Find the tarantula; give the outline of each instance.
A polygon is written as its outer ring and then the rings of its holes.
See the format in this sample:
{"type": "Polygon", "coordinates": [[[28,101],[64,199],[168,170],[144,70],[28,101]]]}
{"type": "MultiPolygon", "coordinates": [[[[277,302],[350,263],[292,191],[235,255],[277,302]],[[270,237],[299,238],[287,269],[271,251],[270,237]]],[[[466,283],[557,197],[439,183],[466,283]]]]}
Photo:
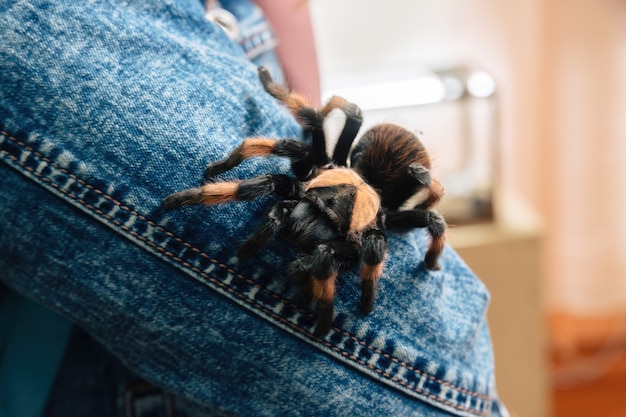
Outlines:
{"type": "Polygon", "coordinates": [[[281,174],[264,175],[235,182],[207,182],[202,186],[171,194],[163,200],[162,206],[166,209],[192,205],[213,205],[235,200],[248,200],[272,194],[282,198],[269,211],[256,230],[238,249],[237,257],[249,258],[264,244],[281,233],[295,244],[301,255],[289,266],[290,274],[302,282],[309,301],[316,301],[317,312],[316,335],[325,335],[332,326],[336,280],[339,272],[361,263],[361,310],[365,315],[373,309],[377,282],[382,273],[387,247],[385,231],[402,232],[425,227],[432,238],[425,256],[425,266],[432,270],[439,269],[438,259],[444,247],[446,224],[443,217],[430,208],[443,196],[443,186],[430,175],[431,161],[426,149],[414,134],[394,124],[378,124],[358,136],[362,121],[361,110],[341,97],[332,97],[322,109],[312,108],[301,95],[273,82],[268,70],[260,67],[258,76],[266,91],[286,106],[310,136],[310,143],[295,139],[247,138],[226,158],[208,166],[205,173],[206,179],[231,169],[250,157],[264,157],[273,155],[290,159],[294,177],[281,174]]]}

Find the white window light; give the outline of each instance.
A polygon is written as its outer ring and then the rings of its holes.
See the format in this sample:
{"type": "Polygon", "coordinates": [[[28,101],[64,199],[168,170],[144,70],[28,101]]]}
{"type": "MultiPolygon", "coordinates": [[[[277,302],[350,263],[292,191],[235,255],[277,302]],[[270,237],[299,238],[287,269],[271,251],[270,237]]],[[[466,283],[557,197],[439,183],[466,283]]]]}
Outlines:
{"type": "Polygon", "coordinates": [[[369,85],[330,91],[325,94],[324,101],[335,95],[343,97],[349,101],[356,103],[364,110],[379,109],[435,103],[442,101],[446,96],[446,90],[444,85],[438,77],[434,76],[369,85]]]}
{"type": "Polygon", "coordinates": [[[468,76],[467,83],[467,90],[473,97],[484,98],[488,97],[495,93],[496,88],[496,84],[494,79],[487,73],[483,71],[475,71],[468,76]]]}
{"type": "Polygon", "coordinates": [[[495,92],[496,88],[495,80],[487,73],[483,71],[474,71],[466,75],[460,74],[442,74],[404,80],[365,85],[329,91],[325,93],[323,98],[326,102],[331,96],[336,95],[358,104],[363,111],[368,110],[392,108],[437,103],[443,101],[452,101],[462,98],[466,92],[470,97],[485,98],[492,96],[495,92]]]}

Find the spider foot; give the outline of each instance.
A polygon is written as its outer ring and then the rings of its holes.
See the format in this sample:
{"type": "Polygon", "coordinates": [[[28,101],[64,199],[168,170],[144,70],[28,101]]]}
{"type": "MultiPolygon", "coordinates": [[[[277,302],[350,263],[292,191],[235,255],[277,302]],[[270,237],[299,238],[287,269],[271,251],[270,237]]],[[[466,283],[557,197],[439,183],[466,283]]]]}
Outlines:
{"type": "Polygon", "coordinates": [[[164,198],[161,204],[161,207],[166,210],[170,210],[181,207],[202,204],[202,195],[201,188],[194,188],[174,193],[169,195],[164,198]]]}
{"type": "Polygon", "coordinates": [[[330,331],[332,327],[333,317],[333,312],[334,310],[332,302],[318,302],[318,315],[316,323],[316,327],[314,333],[315,335],[320,337],[326,335],[330,331]]]}
{"type": "Polygon", "coordinates": [[[373,310],[375,301],[376,283],[374,280],[363,280],[361,286],[361,290],[362,294],[361,299],[360,310],[362,314],[369,314],[373,310]]]}
{"type": "Polygon", "coordinates": [[[438,253],[431,253],[430,251],[426,253],[425,260],[425,264],[427,269],[431,270],[436,271],[441,269],[441,266],[438,260],[440,254],[438,253]]]}
{"type": "Polygon", "coordinates": [[[240,246],[237,252],[236,256],[241,259],[245,259],[250,258],[253,254],[257,252],[262,244],[253,240],[254,239],[248,239],[240,246]]]}

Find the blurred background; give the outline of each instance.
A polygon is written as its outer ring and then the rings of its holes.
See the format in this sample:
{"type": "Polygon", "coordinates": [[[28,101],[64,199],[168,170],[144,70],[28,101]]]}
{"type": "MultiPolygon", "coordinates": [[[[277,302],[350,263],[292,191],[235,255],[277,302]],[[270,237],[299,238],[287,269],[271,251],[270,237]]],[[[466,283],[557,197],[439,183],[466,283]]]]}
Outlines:
{"type": "Polygon", "coordinates": [[[626,110],[626,2],[622,0],[356,0],[317,0],[309,2],[314,23],[323,92],[338,92],[363,105],[368,122],[393,121],[415,131],[428,146],[435,161],[434,173],[442,179],[449,197],[441,209],[451,222],[450,242],[488,286],[492,295],[489,317],[493,333],[499,391],[514,417],[626,416],[626,220],[626,110]]]}

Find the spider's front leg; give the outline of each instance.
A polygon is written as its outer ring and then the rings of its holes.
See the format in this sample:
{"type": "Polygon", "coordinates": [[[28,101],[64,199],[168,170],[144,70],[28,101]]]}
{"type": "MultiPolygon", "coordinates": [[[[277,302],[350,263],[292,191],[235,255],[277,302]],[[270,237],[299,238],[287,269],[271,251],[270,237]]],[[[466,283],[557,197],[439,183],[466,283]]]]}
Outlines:
{"type": "Polygon", "coordinates": [[[445,240],[446,223],[443,217],[435,211],[427,209],[415,208],[417,209],[389,212],[386,214],[385,225],[390,231],[400,232],[404,232],[414,228],[426,228],[431,236],[431,242],[428,250],[425,256],[425,263],[427,268],[431,270],[439,270],[440,266],[438,260],[444,248],[445,240]]]}
{"type": "Polygon", "coordinates": [[[280,174],[268,175],[270,174],[237,182],[221,182],[207,183],[202,186],[189,189],[169,195],[162,202],[162,207],[167,210],[185,206],[200,205],[213,205],[236,200],[249,200],[266,195],[275,194],[287,199],[296,199],[301,198],[303,192],[301,183],[295,179],[286,175],[280,174]]]}
{"type": "MultiPolygon", "coordinates": [[[[382,274],[384,258],[387,250],[387,243],[381,227],[375,226],[364,231],[362,239],[362,244],[361,255],[362,265],[360,274],[361,278],[361,304],[360,308],[362,313],[367,314],[372,311],[375,301],[377,284],[378,280],[382,274]]],[[[382,216],[379,216],[379,222],[382,222],[382,216]]]]}
{"type": "Polygon", "coordinates": [[[317,318],[315,334],[319,336],[327,334],[330,330],[332,326],[334,307],[335,287],[337,276],[337,271],[332,249],[325,244],[322,244],[317,247],[312,256],[312,268],[311,291],[313,297],[317,302],[317,318]]]}
{"type": "Polygon", "coordinates": [[[311,159],[310,154],[311,146],[308,144],[296,139],[282,139],[260,138],[245,138],[242,143],[227,157],[208,166],[205,171],[204,175],[206,179],[229,170],[237,166],[246,159],[253,157],[265,157],[273,155],[289,158],[294,163],[311,159]]]}
{"type": "Polygon", "coordinates": [[[315,334],[319,336],[323,336],[329,332],[332,326],[334,308],[335,286],[338,272],[335,249],[339,248],[342,251],[346,251],[351,255],[356,254],[356,250],[344,245],[340,245],[336,242],[330,242],[318,245],[312,253],[304,256],[293,262],[290,267],[290,275],[302,284],[305,297],[304,302],[308,304],[315,300],[316,304],[317,314],[315,334]]]}
{"type": "Polygon", "coordinates": [[[298,200],[288,200],[279,202],[275,204],[259,225],[255,231],[239,248],[237,252],[237,257],[244,259],[251,256],[263,245],[273,238],[289,224],[289,214],[298,202],[298,200]]]}
{"type": "MultiPolygon", "coordinates": [[[[330,241],[326,243],[334,257],[335,267],[338,272],[350,269],[358,264],[361,245],[360,238],[356,237],[353,240],[350,235],[347,239],[339,239],[330,241]]],[[[311,284],[314,267],[317,262],[312,254],[308,254],[300,257],[291,263],[289,270],[289,274],[303,287],[303,303],[309,305],[313,300],[312,286],[311,284]]]]}

